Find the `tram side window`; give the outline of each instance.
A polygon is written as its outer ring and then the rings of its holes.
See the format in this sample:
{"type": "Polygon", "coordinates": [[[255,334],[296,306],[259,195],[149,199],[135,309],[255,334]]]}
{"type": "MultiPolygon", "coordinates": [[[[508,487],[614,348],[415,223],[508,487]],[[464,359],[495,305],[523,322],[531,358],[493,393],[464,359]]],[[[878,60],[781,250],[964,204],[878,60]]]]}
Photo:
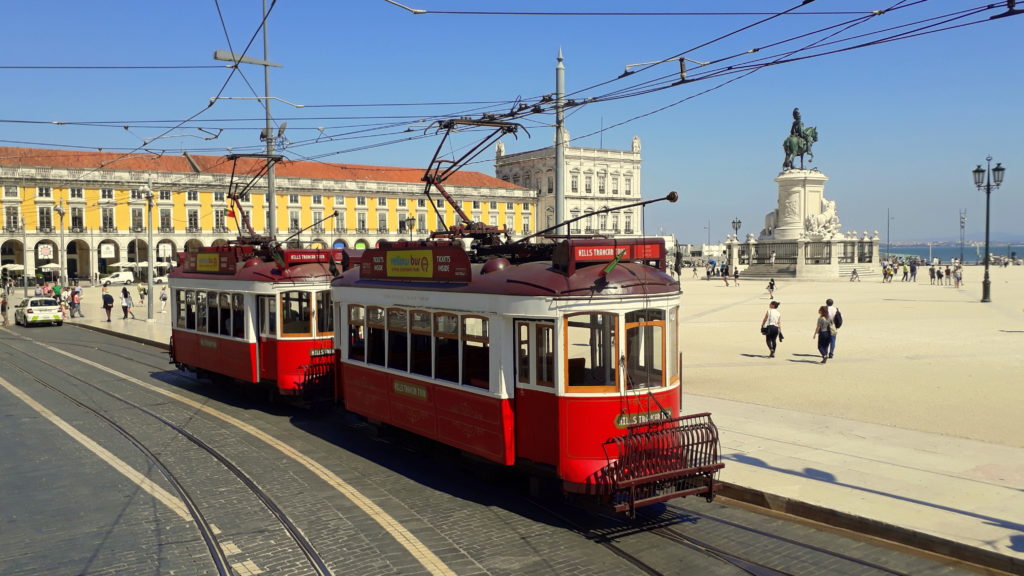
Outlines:
{"type": "Polygon", "coordinates": [[[238,338],[245,338],[245,319],[243,298],[243,294],[231,294],[232,302],[232,336],[238,338]]]}
{"type": "Polygon", "coordinates": [[[334,330],[334,321],[331,295],[329,290],[324,290],[316,293],[316,313],[317,333],[320,335],[326,335],[333,334],[334,330]]]}
{"type": "Polygon", "coordinates": [[[191,290],[185,292],[185,296],[186,328],[192,330],[196,328],[196,323],[197,309],[195,297],[195,292],[191,290]]]}
{"type": "Polygon", "coordinates": [[[666,355],[667,375],[669,384],[678,380],[680,375],[679,372],[679,324],[678,317],[679,307],[677,306],[669,309],[669,321],[667,331],[667,350],[666,355]]]}
{"type": "Polygon", "coordinates": [[[230,336],[232,332],[232,317],[231,294],[225,293],[221,293],[219,296],[220,319],[219,328],[219,332],[221,335],[230,336]]]}
{"type": "Polygon", "coordinates": [[[366,358],[365,353],[365,309],[361,306],[351,304],[348,308],[348,334],[349,338],[348,347],[348,359],[356,361],[365,362],[366,358]]]}
{"type": "Polygon", "coordinates": [[[220,318],[218,302],[218,294],[215,292],[208,292],[206,301],[207,315],[207,328],[208,332],[216,334],[219,329],[219,318],[220,318]]]}
{"type": "Polygon", "coordinates": [[[309,293],[301,291],[288,291],[281,294],[282,335],[289,336],[312,335],[311,324],[309,293]]]}
{"type": "Polygon", "coordinates": [[[388,343],[387,347],[388,357],[387,366],[392,369],[406,371],[408,367],[408,314],[405,309],[397,308],[389,308],[387,312],[388,343]]]}
{"type": "Polygon", "coordinates": [[[431,347],[431,327],[432,321],[430,313],[422,310],[412,310],[410,314],[410,370],[414,373],[429,377],[432,375],[431,347]]]}
{"type": "Polygon", "coordinates": [[[659,387],[664,384],[665,326],[665,314],[663,310],[647,309],[627,313],[625,317],[626,321],[626,348],[627,360],[625,377],[627,389],[659,387]]]}
{"type": "Polygon", "coordinates": [[[530,348],[530,331],[531,325],[526,322],[516,322],[517,360],[517,383],[530,384],[530,370],[531,360],[529,348],[530,348]]]}
{"type": "Polygon", "coordinates": [[[174,304],[173,309],[175,326],[178,328],[186,328],[186,302],[185,298],[186,292],[182,290],[174,290],[172,294],[174,304]]]}
{"type": "Polygon", "coordinates": [[[459,382],[459,323],[457,315],[445,313],[437,313],[434,317],[434,350],[435,378],[451,382],[459,382]]]}
{"type": "Polygon", "coordinates": [[[566,318],[566,345],[567,385],[571,387],[607,387],[616,385],[616,358],[615,329],[616,315],[605,313],[593,313],[572,315],[566,318]]]}
{"type": "Polygon", "coordinates": [[[536,384],[540,386],[554,387],[554,367],[555,363],[554,352],[554,328],[553,324],[542,324],[538,323],[536,326],[536,373],[536,384]]]}
{"type": "Polygon", "coordinates": [[[196,291],[196,330],[203,332],[207,332],[207,295],[205,291],[196,291]]]}
{"type": "Polygon", "coordinates": [[[261,336],[276,337],[276,316],[277,312],[276,299],[274,296],[260,296],[258,299],[258,312],[260,320],[260,332],[261,336]]]}
{"type": "Polygon", "coordinates": [[[490,373],[489,368],[489,350],[488,319],[475,316],[465,316],[462,320],[462,384],[488,390],[490,373]]]}
{"type": "Polygon", "coordinates": [[[386,335],[385,316],[384,308],[378,307],[367,307],[367,359],[369,363],[384,366],[386,353],[385,342],[386,335]]]}

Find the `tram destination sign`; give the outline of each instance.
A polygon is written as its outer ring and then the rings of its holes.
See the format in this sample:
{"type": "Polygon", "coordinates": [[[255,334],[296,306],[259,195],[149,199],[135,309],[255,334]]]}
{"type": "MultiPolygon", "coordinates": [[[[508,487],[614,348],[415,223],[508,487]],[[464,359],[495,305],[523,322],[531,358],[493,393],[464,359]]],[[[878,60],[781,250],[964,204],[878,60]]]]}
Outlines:
{"type": "Polygon", "coordinates": [[[469,259],[464,250],[454,247],[446,247],[431,246],[419,248],[386,248],[366,250],[360,262],[360,278],[404,281],[468,282],[472,279],[469,259]]]}
{"type": "Polygon", "coordinates": [[[637,238],[616,240],[586,239],[570,240],[557,246],[552,258],[555,265],[571,274],[579,266],[589,264],[607,263],[617,258],[622,261],[638,261],[657,262],[660,268],[664,268],[665,252],[664,240],[660,238],[637,238]]]}

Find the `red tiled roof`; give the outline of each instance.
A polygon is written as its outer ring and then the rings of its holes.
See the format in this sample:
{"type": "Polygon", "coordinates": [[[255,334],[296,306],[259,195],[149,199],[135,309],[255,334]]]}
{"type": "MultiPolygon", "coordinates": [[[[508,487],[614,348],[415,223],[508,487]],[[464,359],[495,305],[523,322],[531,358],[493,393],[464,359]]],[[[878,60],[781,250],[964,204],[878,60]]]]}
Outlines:
{"type": "MultiPolygon", "coordinates": [[[[145,154],[130,154],[69,150],[5,147],[0,147],[0,165],[96,170],[124,170],[181,173],[193,172],[192,166],[186,157],[180,156],[145,154]]],[[[340,164],[285,160],[276,165],[276,174],[283,177],[331,180],[374,181],[408,183],[420,183],[425,169],[417,168],[340,164]]],[[[479,172],[461,171],[451,176],[445,183],[454,186],[472,186],[513,189],[518,187],[510,183],[479,172]]],[[[231,174],[233,162],[225,157],[189,154],[201,171],[207,173],[231,174]]],[[[240,158],[235,169],[237,174],[256,174],[263,161],[255,158],[240,158]]]]}

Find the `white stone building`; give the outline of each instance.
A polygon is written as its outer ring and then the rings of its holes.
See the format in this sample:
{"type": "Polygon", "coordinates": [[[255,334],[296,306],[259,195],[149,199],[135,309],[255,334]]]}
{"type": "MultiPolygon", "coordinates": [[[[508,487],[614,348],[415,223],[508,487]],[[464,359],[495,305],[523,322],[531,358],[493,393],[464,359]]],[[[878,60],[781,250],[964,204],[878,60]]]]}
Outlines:
{"type": "MultiPolygon", "coordinates": [[[[631,150],[617,150],[571,147],[565,147],[564,187],[565,195],[564,218],[568,220],[611,207],[611,212],[580,220],[570,225],[569,232],[573,234],[600,234],[622,236],[640,236],[643,232],[643,208],[638,207],[616,210],[616,206],[623,206],[641,201],[641,147],[639,137],[633,137],[631,150]]],[[[555,226],[555,146],[536,150],[506,155],[503,142],[499,142],[496,149],[495,172],[497,177],[518,186],[537,191],[537,231],[555,226]]]]}

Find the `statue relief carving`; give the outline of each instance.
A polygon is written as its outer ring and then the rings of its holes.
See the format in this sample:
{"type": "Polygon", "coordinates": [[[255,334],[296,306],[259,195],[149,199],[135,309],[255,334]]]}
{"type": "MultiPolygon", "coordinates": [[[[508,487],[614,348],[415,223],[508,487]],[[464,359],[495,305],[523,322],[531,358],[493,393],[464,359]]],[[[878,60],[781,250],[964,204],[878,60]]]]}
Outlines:
{"type": "Polygon", "coordinates": [[[800,212],[800,200],[797,194],[792,194],[785,202],[783,215],[785,220],[791,220],[794,218],[799,218],[800,212]]]}
{"type": "Polygon", "coordinates": [[[632,152],[637,153],[641,152],[641,145],[640,140],[638,136],[634,136],[632,140],[632,152]]]}
{"type": "Polygon", "coordinates": [[[500,157],[505,155],[505,147],[504,142],[500,141],[498,141],[496,145],[496,155],[500,157]]]}
{"type": "Polygon", "coordinates": [[[821,213],[814,215],[808,215],[805,221],[805,231],[812,235],[827,236],[832,236],[838,234],[841,227],[838,216],[835,209],[835,202],[822,198],[821,205],[821,213]]]}

